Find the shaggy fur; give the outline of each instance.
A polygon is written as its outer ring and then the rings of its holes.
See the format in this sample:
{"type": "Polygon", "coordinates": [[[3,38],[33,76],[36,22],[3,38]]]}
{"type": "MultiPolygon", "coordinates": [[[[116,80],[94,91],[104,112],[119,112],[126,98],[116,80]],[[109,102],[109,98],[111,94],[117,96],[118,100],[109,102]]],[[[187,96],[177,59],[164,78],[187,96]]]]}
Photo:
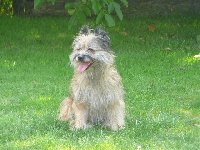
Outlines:
{"type": "Polygon", "coordinates": [[[121,78],[114,66],[114,55],[110,48],[110,40],[106,32],[99,27],[97,27],[94,31],[87,26],[83,26],[78,35],[75,39],[72,46],[74,50],[70,56],[70,60],[71,64],[74,68],[74,76],[71,82],[70,89],[70,93],[69,97],[62,101],[60,106],[60,110],[59,119],[63,121],[69,120],[72,128],[77,129],[85,128],[89,127],[94,124],[101,123],[105,126],[113,130],[117,130],[125,125],[124,119],[125,109],[123,86],[121,82],[121,78]]]}

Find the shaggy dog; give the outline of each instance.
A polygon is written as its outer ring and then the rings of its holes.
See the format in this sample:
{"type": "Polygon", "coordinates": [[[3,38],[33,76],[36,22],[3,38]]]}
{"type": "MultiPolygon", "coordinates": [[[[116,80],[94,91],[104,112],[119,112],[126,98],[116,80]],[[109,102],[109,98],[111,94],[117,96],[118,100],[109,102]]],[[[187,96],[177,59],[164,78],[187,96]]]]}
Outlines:
{"type": "Polygon", "coordinates": [[[114,63],[114,55],[110,48],[110,39],[105,31],[101,27],[97,27],[95,30],[91,29],[87,26],[83,26],[73,42],[73,51],[70,56],[70,60],[71,64],[74,68],[74,76],[71,82],[70,89],[70,93],[69,97],[62,101],[60,106],[60,110],[59,119],[63,121],[69,120],[71,125],[73,129],[84,129],[89,127],[95,124],[100,123],[109,128],[113,130],[117,130],[124,126],[125,122],[124,119],[125,113],[124,92],[120,76],[115,68],[114,63]]]}

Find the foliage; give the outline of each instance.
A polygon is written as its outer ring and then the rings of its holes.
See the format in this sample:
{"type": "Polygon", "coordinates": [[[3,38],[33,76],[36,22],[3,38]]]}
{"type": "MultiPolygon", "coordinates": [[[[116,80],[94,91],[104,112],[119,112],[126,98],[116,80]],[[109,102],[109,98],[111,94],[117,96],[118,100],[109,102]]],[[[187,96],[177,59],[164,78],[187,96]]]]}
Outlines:
{"type": "Polygon", "coordinates": [[[13,10],[12,9],[12,4],[13,0],[1,0],[0,3],[0,15],[3,14],[12,14],[13,10]]]}
{"type": "MultiPolygon", "coordinates": [[[[114,0],[79,0],[75,2],[68,2],[65,6],[66,9],[68,13],[71,17],[69,21],[68,26],[70,28],[73,26],[77,25],[79,23],[83,24],[84,23],[88,20],[86,19],[93,16],[91,15],[95,15],[96,17],[96,24],[99,24],[104,22],[105,21],[106,21],[108,26],[110,27],[115,26],[115,20],[113,16],[113,14],[116,14],[121,21],[123,19],[123,15],[122,13],[120,4],[118,3],[114,0]]],[[[45,0],[34,0],[34,8],[37,8],[43,4],[45,0]]],[[[127,0],[119,0],[127,7],[128,7],[128,3],[127,0]]],[[[47,0],[50,2],[55,3],[56,0],[47,0]]]]}

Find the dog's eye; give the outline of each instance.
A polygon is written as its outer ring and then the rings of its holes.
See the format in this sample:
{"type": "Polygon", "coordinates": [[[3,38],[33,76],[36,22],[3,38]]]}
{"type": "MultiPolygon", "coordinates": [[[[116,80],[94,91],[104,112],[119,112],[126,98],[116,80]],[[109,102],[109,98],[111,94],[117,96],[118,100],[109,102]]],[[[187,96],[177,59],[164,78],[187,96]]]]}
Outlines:
{"type": "Polygon", "coordinates": [[[80,48],[75,49],[78,51],[79,51],[82,49],[80,48]]]}
{"type": "Polygon", "coordinates": [[[88,51],[92,52],[96,51],[94,49],[90,48],[88,48],[88,51]]]}

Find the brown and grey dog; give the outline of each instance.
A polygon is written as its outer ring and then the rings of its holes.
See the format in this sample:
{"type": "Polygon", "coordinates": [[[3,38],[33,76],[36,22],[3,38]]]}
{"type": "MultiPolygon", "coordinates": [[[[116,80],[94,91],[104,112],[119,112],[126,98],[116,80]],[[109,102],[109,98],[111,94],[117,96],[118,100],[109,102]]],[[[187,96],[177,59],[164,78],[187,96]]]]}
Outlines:
{"type": "Polygon", "coordinates": [[[124,119],[125,113],[124,92],[120,76],[115,68],[114,63],[114,55],[110,48],[110,39],[105,31],[101,27],[97,27],[95,30],[91,29],[87,26],[83,26],[78,35],[75,39],[72,46],[74,50],[70,56],[70,61],[74,69],[74,76],[71,82],[70,89],[70,93],[69,97],[62,101],[60,106],[60,110],[59,119],[63,121],[69,120],[71,125],[73,129],[82,129],[89,127],[94,124],[101,123],[105,126],[113,130],[117,130],[123,127],[125,123],[124,119]]]}

